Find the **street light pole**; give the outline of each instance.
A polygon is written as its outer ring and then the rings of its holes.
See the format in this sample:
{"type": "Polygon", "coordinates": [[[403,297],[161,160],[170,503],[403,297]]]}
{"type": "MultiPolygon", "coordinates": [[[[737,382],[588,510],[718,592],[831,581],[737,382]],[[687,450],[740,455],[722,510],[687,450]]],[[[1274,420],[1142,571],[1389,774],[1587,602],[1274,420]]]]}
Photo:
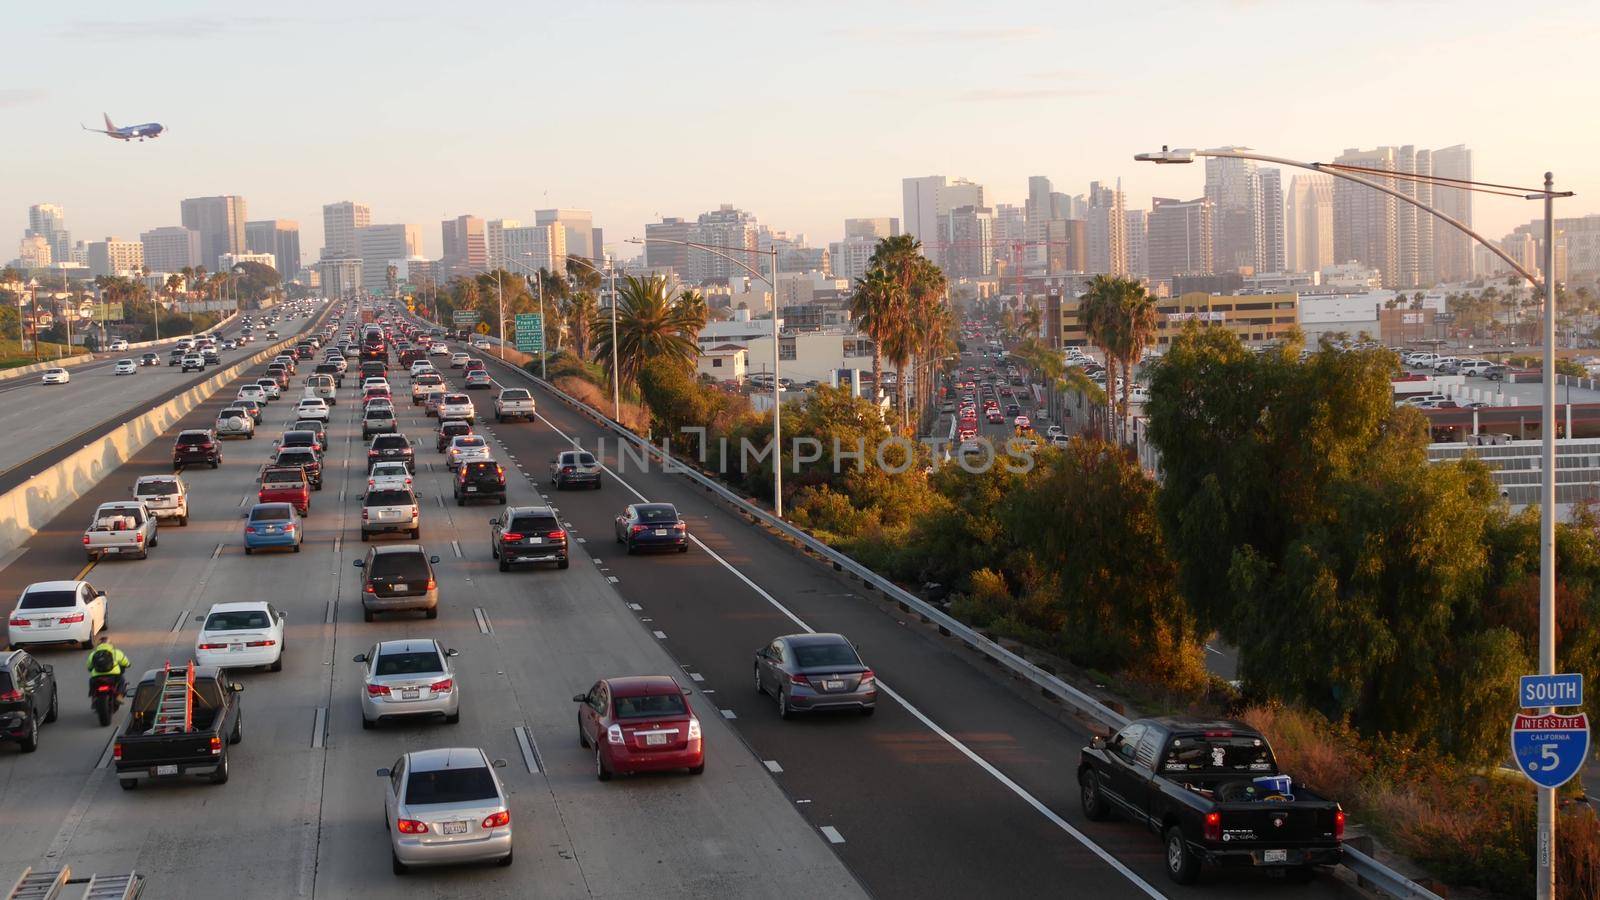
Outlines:
{"type": "Polygon", "coordinates": [[[614,418],[620,425],[620,380],[617,307],[618,303],[615,282],[615,265],[609,265],[612,340],[614,412],[614,418]]]}
{"type": "Polygon", "coordinates": [[[505,359],[505,326],[504,303],[502,277],[503,267],[496,267],[496,273],[498,308],[499,353],[502,363],[505,359]]]}

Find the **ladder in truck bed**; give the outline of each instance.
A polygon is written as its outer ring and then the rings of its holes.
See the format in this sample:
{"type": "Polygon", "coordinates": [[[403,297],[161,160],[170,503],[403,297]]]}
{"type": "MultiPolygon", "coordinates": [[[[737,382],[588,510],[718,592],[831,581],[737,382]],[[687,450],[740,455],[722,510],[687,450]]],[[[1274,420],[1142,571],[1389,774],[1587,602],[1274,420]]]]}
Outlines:
{"type": "Polygon", "coordinates": [[[141,894],[145,877],[135,872],[115,875],[93,875],[86,879],[72,878],[70,868],[63,866],[60,870],[35,872],[31,867],[25,869],[4,900],[136,900],[141,894]],[[75,889],[79,886],[84,886],[81,894],[75,889]]]}
{"type": "Polygon", "coordinates": [[[192,660],[181,669],[175,670],[168,661],[164,666],[163,679],[151,731],[156,734],[188,732],[192,728],[194,664],[192,660]]]}

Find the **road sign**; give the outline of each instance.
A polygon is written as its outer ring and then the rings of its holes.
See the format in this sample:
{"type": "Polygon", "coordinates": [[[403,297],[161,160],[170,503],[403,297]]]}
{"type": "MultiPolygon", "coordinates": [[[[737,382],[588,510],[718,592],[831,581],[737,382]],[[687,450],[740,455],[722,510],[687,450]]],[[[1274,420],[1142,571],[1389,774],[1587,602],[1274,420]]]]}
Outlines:
{"type": "Polygon", "coordinates": [[[538,313],[525,313],[515,315],[515,346],[519,352],[535,353],[543,352],[544,332],[542,325],[542,316],[538,313]]]}
{"type": "Polygon", "coordinates": [[[487,323],[479,322],[475,329],[478,334],[483,335],[488,335],[490,332],[490,327],[487,323]]]}
{"type": "Polygon", "coordinates": [[[1512,750],[1519,769],[1537,786],[1549,789],[1559,788],[1579,772],[1587,756],[1589,741],[1588,721],[1585,713],[1570,716],[1558,715],[1515,715],[1512,725],[1512,750]]]}
{"type": "Polygon", "coordinates": [[[452,310],[452,324],[459,328],[469,327],[475,324],[479,321],[479,315],[477,311],[473,310],[452,310]]]}
{"type": "Polygon", "coordinates": [[[1583,677],[1581,673],[1521,676],[1518,689],[1519,706],[1525,709],[1533,709],[1549,707],[1575,707],[1583,705],[1583,677]]]}

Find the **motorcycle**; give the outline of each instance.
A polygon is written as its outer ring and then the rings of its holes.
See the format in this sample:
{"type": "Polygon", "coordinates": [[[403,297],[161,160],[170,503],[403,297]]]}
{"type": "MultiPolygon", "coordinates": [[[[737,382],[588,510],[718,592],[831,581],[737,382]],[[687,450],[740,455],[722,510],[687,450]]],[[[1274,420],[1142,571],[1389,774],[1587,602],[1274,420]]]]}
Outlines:
{"type": "Polygon", "coordinates": [[[90,691],[91,703],[101,726],[109,725],[112,717],[120,705],[121,697],[120,686],[122,677],[115,675],[97,675],[90,678],[90,691]]]}

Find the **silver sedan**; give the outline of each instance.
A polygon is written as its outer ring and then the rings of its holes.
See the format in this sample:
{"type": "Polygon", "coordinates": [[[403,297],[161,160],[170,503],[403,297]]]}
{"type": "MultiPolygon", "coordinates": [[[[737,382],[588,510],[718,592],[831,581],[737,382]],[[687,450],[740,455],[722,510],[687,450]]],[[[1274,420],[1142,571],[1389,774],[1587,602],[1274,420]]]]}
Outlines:
{"type": "Polygon", "coordinates": [[[511,865],[513,852],[511,815],[507,795],[494,769],[507,765],[501,758],[491,761],[480,748],[443,748],[406,753],[391,766],[376,771],[385,782],[385,825],[391,841],[393,872],[403,876],[412,866],[461,864],[492,861],[503,867],[511,865]]]}
{"type": "Polygon", "coordinates": [[[442,716],[447,723],[454,724],[460,721],[460,686],[454,675],[450,659],[458,655],[456,650],[443,648],[433,639],[404,639],[381,642],[354,658],[355,662],[364,664],[362,691],[360,697],[364,728],[371,729],[383,719],[419,716],[442,716]]]}
{"type": "Polygon", "coordinates": [[[797,711],[855,710],[867,715],[874,713],[877,696],[875,674],[861,660],[854,646],[840,634],[818,633],[780,636],[756,652],[754,668],[755,687],[758,693],[769,693],[776,698],[780,718],[788,718],[797,711]]]}

